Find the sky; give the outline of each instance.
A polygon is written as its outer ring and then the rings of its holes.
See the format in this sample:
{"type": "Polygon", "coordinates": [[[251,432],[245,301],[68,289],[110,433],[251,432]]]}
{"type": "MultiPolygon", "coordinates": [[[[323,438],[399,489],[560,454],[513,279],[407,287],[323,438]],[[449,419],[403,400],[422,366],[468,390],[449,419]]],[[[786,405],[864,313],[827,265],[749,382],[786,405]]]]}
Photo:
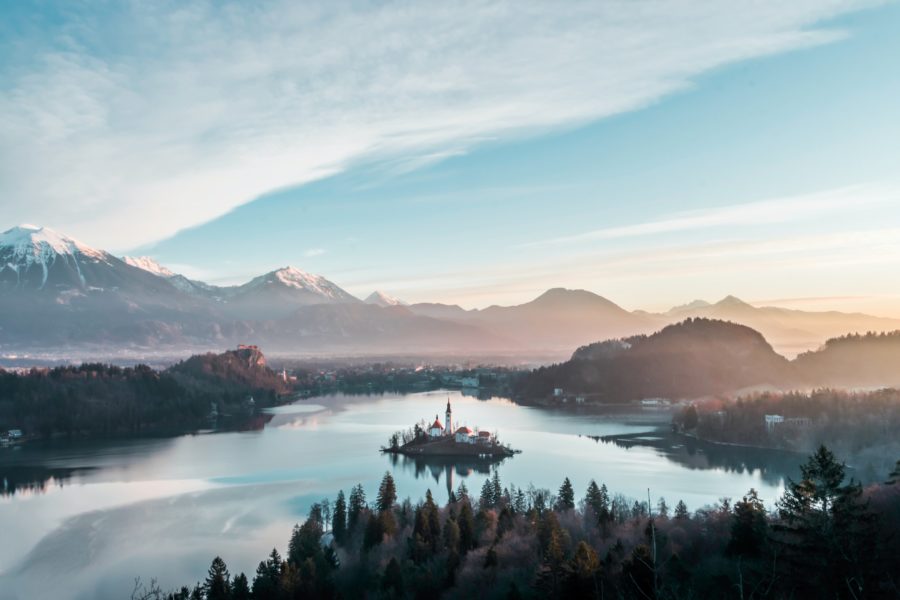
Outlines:
{"type": "Polygon", "coordinates": [[[0,7],[0,226],[43,224],[110,251],[151,256],[175,271],[216,284],[238,283],[287,264],[323,275],[361,297],[378,288],[409,301],[441,301],[471,307],[525,302],[551,287],[587,288],[631,309],[661,310],[699,298],[715,300],[731,293],[751,302],[806,309],[859,311],[900,317],[900,130],[900,4],[798,0],[794,2],[369,2],[13,2],[0,7]]]}

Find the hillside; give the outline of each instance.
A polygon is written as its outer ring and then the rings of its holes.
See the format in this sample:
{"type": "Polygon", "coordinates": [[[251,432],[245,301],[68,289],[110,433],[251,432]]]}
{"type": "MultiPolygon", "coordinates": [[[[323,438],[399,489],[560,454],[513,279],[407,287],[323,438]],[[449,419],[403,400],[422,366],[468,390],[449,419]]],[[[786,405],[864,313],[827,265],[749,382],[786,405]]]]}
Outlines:
{"type": "Polygon", "coordinates": [[[818,386],[867,387],[900,386],[900,330],[890,333],[860,335],[854,334],[828,340],[823,347],[816,351],[803,353],[794,361],[799,375],[805,380],[818,386]]]}
{"type": "Polygon", "coordinates": [[[289,389],[265,364],[265,357],[256,348],[193,357],[164,371],[156,371],[142,364],[126,368],[101,364],[88,364],[35,370],[21,375],[0,371],[0,430],[19,427],[29,436],[71,435],[94,436],[145,433],[178,433],[230,422],[236,426],[262,408],[277,403],[279,395],[289,389]],[[247,402],[252,394],[255,403],[247,402]]]}
{"type": "Polygon", "coordinates": [[[676,399],[723,393],[755,385],[788,385],[796,382],[790,362],[775,352],[762,335],[747,327],[728,322],[704,319],[688,319],[680,323],[668,326],[649,336],[636,336],[619,341],[594,344],[578,349],[569,361],[535,370],[520,381],[516,392],[527,398],[548,398],[555,388],[563,388],[567,394],[585,395],[593,402],[626,402],[643,398],[661,397],[676,399]]]}

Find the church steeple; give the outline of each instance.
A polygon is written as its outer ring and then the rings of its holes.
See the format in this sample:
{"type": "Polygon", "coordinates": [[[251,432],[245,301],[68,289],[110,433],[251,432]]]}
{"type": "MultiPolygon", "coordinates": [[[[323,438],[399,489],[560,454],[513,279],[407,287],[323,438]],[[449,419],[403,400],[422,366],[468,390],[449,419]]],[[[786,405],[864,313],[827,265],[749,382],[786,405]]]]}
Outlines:
{"type": "Polygon", "coordinates": [[[451,407],[449,397],[448,398],[446,410],[446,418],[445,423],[446,427],[445,432],[446,435],[453,435],[453,429],[451,423],[451,407]]]}

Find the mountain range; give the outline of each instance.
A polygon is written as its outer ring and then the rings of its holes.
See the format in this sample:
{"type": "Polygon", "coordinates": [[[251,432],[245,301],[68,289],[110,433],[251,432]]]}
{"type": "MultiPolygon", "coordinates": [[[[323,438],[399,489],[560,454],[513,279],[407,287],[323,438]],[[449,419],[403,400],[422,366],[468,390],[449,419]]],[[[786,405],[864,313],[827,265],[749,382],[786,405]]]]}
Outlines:
{"type": "Polygon", "coordinates": [[[244,342],[257,344],[277,353],[385,354],[422,353],[512,354],[563,358],[575,348],[599,340],[652,333],[669,324],[693,317],[729,320],[759,330],[781,353],[794,354],[820,346],[828,338],[854,332],[899,330],[900,321],[861,314],[798,311],[771,307],[755,307],[730,296],[716,303],[699,301],[661,313],[629,311],[596,294],[582,290],[552,289],[524,304],[467,310],[459,306],[436,303],[408,304],[380,290],[361,300],[324,277],[286,266],[261,275],[239,286],[214,286],[176,273],[148,257],[117,257],[44,227],[22,225],[0,233],[0,353],[47,352],[61,353],[172,352],[219,349],[244,342]]]}

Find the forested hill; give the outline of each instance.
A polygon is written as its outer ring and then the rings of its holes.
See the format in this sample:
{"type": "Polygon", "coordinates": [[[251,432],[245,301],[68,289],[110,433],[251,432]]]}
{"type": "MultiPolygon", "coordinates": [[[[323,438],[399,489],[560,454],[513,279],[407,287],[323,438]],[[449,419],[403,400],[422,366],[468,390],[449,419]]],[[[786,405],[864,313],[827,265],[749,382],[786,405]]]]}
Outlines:
{"type": "Polygon", "coordinates": [[[794,362],[801,377],[820,386],[866,387],[885,386],[900,386],[900,331],[890,333],[870,333],[863,335],[850,335],[829,340],[821,349],[799,355],[794,362]]]}
{"type": "Polygon", "coordinates": [[[725,321],[696,318],[666,327],[654,334],[598,343],[579,348],[567,362],[537,369],[521,379],[517,386],[516,393],[527,398],[548,398],[555,388],[563,388],[567,394],[584,394],[593,402],[620,402],[652,397],[690,398],[727,392],[755,385],[791,386],[798,381],[790,362],[775,352],[761,334],[750,328],[725,321]]]}
{"type": "Polygon", "coordinates": [[[284,393],[288,391],[287,385],[280,376],[270,369],[262,352],[256,346],[247,346],[217,354],[210,353],[199,355],[195,355],[169,368],[167,372],[175,376],[178,380],[194,387],[217,389],[224,381],[231,388],[237,387],[248,389],[265,390],[277,393],[284,393]]]}
{"type": "Polygon", "coordinates": [[[288,391],[283,381],[265,365],[265,359],[259,351],[249,349],[193,357],[164,371],[156,371],[145,365],[124,368],[110,365],[90,364],[33,370],[24,374],[0,372],[0,431],[13,428],[22,429],[27,436],[74,435],[105,435],[179,432],[217,425],[217,421],[247,419],[261,408],[275,404],[280,394],[288,391]]]}

